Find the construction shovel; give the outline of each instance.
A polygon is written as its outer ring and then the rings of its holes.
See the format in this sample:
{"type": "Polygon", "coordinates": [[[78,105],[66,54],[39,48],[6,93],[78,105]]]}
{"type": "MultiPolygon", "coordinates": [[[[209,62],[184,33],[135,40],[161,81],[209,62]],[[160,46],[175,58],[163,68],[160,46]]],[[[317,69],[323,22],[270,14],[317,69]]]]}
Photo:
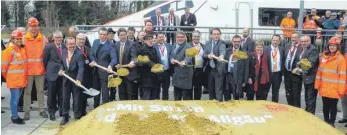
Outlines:
{"type": "MultiPolygon", "coordinates": [[[[84,90],[83,93],[84,93],[91,96],[95,96],[100,94],[100,91],[98,91],[92,88],[88,89],[82,85],[78,87],[82,88],[84,90]]],[[[76,80],[73,79],[64,73],[62,73],[64,77],[65,77],[74,83],[76,83],[76,80]]]]}
{"type": "Polygon", "coordinates": [[[95,64],[95,66],[108,72],[110,71],[110,73],[115,74],[113,75],[117,75],[117,73],[116,72],[111,70],[112,71],[108,70],[108,68],[106,68],[97,64],[95,64]]]}

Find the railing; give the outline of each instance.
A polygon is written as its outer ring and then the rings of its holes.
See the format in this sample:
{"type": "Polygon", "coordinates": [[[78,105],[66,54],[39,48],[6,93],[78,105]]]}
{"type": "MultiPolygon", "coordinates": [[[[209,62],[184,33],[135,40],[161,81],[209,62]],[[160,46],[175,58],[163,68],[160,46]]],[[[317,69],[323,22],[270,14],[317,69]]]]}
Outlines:
{"type": "MultiPolygon", "coordinates": [[[[249,28],[249,32],[251,37],[255,40],[263,40],[267,46],[268,45],[271,44],[271,39],[274,34],[278,34],[282,36],[282,38],[281,45],[285,47],[286,43],[290,42],[290,39],[285,39],[283,36],[283,30],[293,30],[300,33],[300,32],[307,33],[307,31],[315,31],[314,33],[310,34],[305,34],[313,38],[313,44],[314,44],[319,48],[320,52],[327,48],[327,42],[330,37],[334,36],[335,35],[323,34],[319,34],[318,36],[317,32],[322,33],[332,32],[333,33],[337,32],[338,30],[313,29],[312,30],[302,29],[292,29],[270,28],[249,28]]],[[[134,27],[135,28],[137,32],[143,30],[145,26],[139,26],[117,25],[111,25],[107,26],[101,25],[74,25],[79,28],[80,28],[80,32],[85,32],[89,34],[87,35],[93,37],[93,35],[95,35],[95,39],[99,37],[98,36],[97,32],[99,30],[94,28],[99,28],[103,27],[112,28],[115,30],[122,28],[134,27]]],[[[239,27],[219,27],[222,33],[221,38],[221,39],[227,41],[225,42],[230,43],[232,38],[234,35],[238,35],[242,36],[242,30],[245,28],[239,27]]],[[[215,27],[199,26],[194,27],[188,26],[161,26],[161,28],[176,28],[180,29],[185,28],[195,28],[195,30],[199,30],[201,33],[201,39],[202,43],[210,39],[210,30],[215,27]]],[[[168,33],[174,33],[174,31],[163,31],[161,32],[168,33]]],[[[347,34],[344,34],[344,38],[347,39],[347,34]]],[[[346,33],[347,31],[339,31],[341,32],[345,32],[346,33]]],[[[156,26],[152,27],[156,28],[156,26]]],[[[345,48],[345,46],[342,47],[345,48]]],[[[192,32],[187,32],[190,33],[192,32]]]]}

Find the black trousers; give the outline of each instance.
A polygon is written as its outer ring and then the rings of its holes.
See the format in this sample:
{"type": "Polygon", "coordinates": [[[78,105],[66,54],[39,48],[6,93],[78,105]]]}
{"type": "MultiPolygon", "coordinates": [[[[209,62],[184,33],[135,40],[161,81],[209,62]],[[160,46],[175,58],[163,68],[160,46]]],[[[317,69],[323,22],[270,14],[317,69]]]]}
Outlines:
{"type": "Polygon", "coordinates": [[[257,100],[267,100],[268,93],[269,87],[269,83],[263,84],[260,83],[260,81],[258,81],[258,87],[257,91],[254,91],[254,84],[252,84],[256,81],[252,80],[254,82],[251,84],[247,84],[246,86],[247,90],[246,97],[247,95],[247,100],[254,100],[254,96],[256,99],[257,100]]]}
{"type": "Polygon", "coordinates": [[[217,99],[217,100],[221,102],[222,100],[223,102],[223,85],[224,77],[219,75],[219,74],[216,68],[212,68],[209,74],[208,81],[209,98],[211,100],[217,99]]]}
{"type": "Polygon", "coordinates": [[[103,103],[108,103],[110,100],[109,90],[108,86],[108,82],[107,78],[105,81],[105,79],[101,79],[99,75],[96,73],[93,77],[93,88],[101,92],[100,93],[100,94],[94,97],[94,108],[97,108],[100,104],[100,97],[102,94],[102,103],[105,104],[103,103]]]}
{"type": "Polygon", "coordinates": [[[73,107],[74,117],[76,118],[80,118],[82,115],[80,106],[81,102],[83,99],[81,98],[82,94],[82,91],[72,82],[67,80],[65,86],[63,88],[63,116],[65,117],[69,117],[70,103],[71,93],[73,96],[73,107]]]}
{"type": "Polygon", "coordinates": [[[176,31],[172,31],[168,29],[167,31],[170,31],[166,34],[167,38],[167,43],[174,44],[175,44],[176,36],[176,32],[178,31],[174,30],[176,31]]]}
{"type": "Polygon", "coordinates": [[[305,92],[305,100],[306,106],[305,110],[308,112],[313,113],[311,114],[315,115],[316,105],[317,96],[318,92],[315,88],[314,90],[314,84],[304,84],[305,92]]]}
{"type": "Polygon", "coordinates": [[[117,88],[115,87],[111,87],[113,88],[109,88],[110,96],[110,101],[115,101],[116,100],[116,96],[117,88]]]}
{"type": "Polygon", "coordinates": [[[169,70],[166,70],[162,73],[158,75],[160,75],[159,86],[157,90],[157,94],[156,99],[160,99],[160,92],[162,95],[162,100],[168,100],[169,98],[169,94],[170,78],[170,74],[169,70]]]}
{"type": "Polygon", "coordinates": [[[153,87],[142,87],[141,89],[143,93],[142,94],[141,100],[155,100],[157,96],[157,92],[156,94],[157,88],[153,87]]]}
{"type": "Polygon", "coordinates": [[[267,88],[270,88],[271,86],[272,90],[272,100],[273,102],[277,102],[278,104],[279,96],[279,91],[282,80],[282,75],[281,71],[279,72],[274,72],[272,73],[270,87],[267,88]]]}
{"type": "Polygon", "coordinates": [[[122,100],[131,100],[132,92],[133,82],[129,80],[125,77],[122,77],[122,82],[119,86],[118,89],[119,87],[119,99],[122,100]]]}
{"type": "Polygon", "coordinates": [[[201,100],[202,92],[202,83],[204,78],[203,75],[203,69],[201,68],[194,68],[193,77],[193,92],[192,90],[193,96],[193,100],[201,100]]]}
{"type": "Polygon", "coordinates": [[[139,100],[139,87],[140,83],[137,81],[131,81],[129,85],[131,86],[131,100],[139,100]]]}
{"type": "Polygon", "coordinates": [[[338,99],[332,98],[322,97],[323,105],[323,109],[324,121],[330,123],[335,123],[337,112],[337,107],[338,99]]]}
{"type": "Polygon", "coordinates": [[[89,96],[83,93],[83,89],[79,88],[78,88],[82,93],[80,97],[80,102],[79,106],[81,113],[81,115],[82,117],[86,115],[87,113],[86,108],[87,104],[87,100],[89,96]]]}
{"type": "Polygon", "coordinates": [[[176,87],[174,87],[174,100],[178,101],[179,100],[183,100],[181,99],[186,100],[192,100],[192,93],[191,89],[183,89],[176,87]]]}
{"type": "Polygon", "coordinates": [[[62,82],[63,78],[62,77],[58,77],[56,81],[48,81],[48,90],[47,101],[48,111],[49,115],[55,115],[55,112],[58,110],[57,105],[59,108],[59,112],[62,116],[63,111],[62,106],[62,100],[63,102],[62,95],[62,82]]]}
{"type": "Polygon", "coordinates": [[[298,75],[294,75],[291,71],[285,71],[284,74],[284,79],[286,95],[287,103],[292,106],[294,106],[300,108],[301,106],[301,100],[302,82],[302,77],[298,75]]]}

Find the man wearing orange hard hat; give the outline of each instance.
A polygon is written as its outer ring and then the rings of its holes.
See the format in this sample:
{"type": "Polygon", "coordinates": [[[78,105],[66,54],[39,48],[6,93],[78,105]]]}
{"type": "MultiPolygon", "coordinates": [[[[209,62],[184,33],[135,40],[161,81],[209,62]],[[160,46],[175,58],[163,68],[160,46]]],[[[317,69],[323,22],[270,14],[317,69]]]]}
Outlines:
{"type": "Polygon", "coordinates": [[[43,51],[47,43],[47,41],[43,34],[40,33],[39,24],[38,20],[34,17],[30,17],[28,21],[28,31],[25,35],[24,38],[24,45],[27,52],[28,62],[28,82],[26,87],[24,91],[24,112],[25,110],[24,120],[28,120],[30,119],[30,115],[31,95],[33,85],[35,81],[35,83],[37,91],[37,96],[40,114],[43,118],[48,118],[47,114],[44,110],[44,81],[45,69],[43,61],[43,51]]]}
{"type": "Polygon", "coordinates": [[[25,122],[18,115],[18,102],[20,95],[20,89],[26,87],[27,83],[27,55],[23,45],[22,46],[22,41],[23,35],[20,31],[16,30],[14,30],[11,35],[12,40],[11,41],[11,46],[8,46],[3,52],[2,50],[1,59],[1,72],[2,76],[6,79],[7,88],[11,89],[10,90],[11,96],[10,102],[11,114],[12,114],[11,119],[12,123],[17,124],[25,124],[25,122]]]}

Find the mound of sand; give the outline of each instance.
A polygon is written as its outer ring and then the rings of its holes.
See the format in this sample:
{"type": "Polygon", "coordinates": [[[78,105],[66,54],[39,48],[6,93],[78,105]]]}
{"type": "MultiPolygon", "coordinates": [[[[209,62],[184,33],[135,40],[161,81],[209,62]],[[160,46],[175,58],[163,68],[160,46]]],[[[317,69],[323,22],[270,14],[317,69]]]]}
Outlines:
{"type": "Polygon", "coordinates": [[[308,113],[301,109],[285,105],[264,101],[238,101],[228,102],[206,101],[117,101],[105,104],[99,107],[80,120],[70,124],[59,132],[58,135],[124,135],[215,135],[251,135],[312,135],[343,135],[343,133],[325,123],[315,116],[308,113]]]}

